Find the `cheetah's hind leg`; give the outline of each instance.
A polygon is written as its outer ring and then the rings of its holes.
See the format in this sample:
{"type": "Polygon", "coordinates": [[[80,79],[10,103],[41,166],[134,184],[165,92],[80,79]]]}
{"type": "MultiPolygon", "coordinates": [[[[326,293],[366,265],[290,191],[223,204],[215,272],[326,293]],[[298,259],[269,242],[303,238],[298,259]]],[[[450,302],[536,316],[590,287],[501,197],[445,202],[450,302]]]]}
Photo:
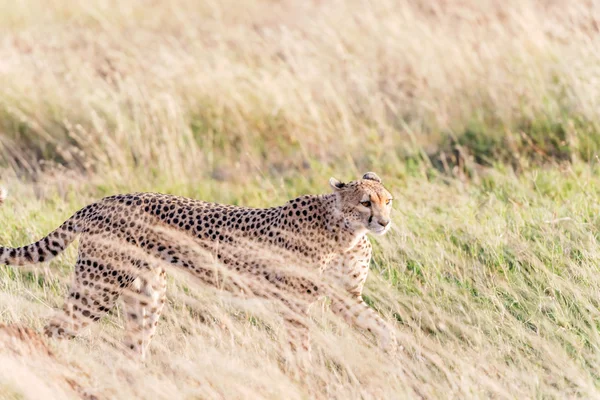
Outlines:
{"type": "Polygon", "coordinates": [[[166,293],[166,276],[164,268],[156,268],[142,274],[134,281],[132,286],[123,294],[124,306],[124,312],[126,320],[126,325],[125,346],[144,361],[151,340],[155,333],[160,316],[165,303],[166,293]]]}
{"type": "Polygon", "coordinates": [[[70,338],[76,336],[80,331],[91,323],[97,321],[112,308],[122,291],[132,283],[135,278],[135,271],[121,269],[117,267],[119,260],[107,260],[105,254],[91,246],[86,241],[82,239],[78,259],[75,266],[75,274],[71,288],[61,311],[56,314],[45,327],[45,334],[50,337],[63,338],[70,338]]]}

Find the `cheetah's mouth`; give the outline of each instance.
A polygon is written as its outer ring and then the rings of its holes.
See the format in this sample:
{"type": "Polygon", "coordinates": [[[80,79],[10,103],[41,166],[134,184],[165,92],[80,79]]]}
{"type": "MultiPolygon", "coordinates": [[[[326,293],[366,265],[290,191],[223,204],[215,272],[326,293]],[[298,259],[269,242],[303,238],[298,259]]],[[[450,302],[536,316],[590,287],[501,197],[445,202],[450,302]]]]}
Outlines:
{"type": "Polygon", "coordinates": [[[389,229],[389,225],[385,227],[384,227],[380,225],[376,225],[376,226],[369,227],[370,232],[377,235],[382,235],[386,233],[389,229]]]}

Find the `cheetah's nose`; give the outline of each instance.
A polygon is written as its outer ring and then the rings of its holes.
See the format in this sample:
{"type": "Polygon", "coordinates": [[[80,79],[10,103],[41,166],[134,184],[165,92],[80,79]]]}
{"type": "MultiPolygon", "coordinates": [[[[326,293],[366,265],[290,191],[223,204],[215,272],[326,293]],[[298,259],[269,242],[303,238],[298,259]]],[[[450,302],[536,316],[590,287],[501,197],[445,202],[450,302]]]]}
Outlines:
{"type": "Polygon", "coordinates": [[[390,219],[382,219],[378,221],[381,226],[385,228],[386,227],[390,224],[390,219]]]}

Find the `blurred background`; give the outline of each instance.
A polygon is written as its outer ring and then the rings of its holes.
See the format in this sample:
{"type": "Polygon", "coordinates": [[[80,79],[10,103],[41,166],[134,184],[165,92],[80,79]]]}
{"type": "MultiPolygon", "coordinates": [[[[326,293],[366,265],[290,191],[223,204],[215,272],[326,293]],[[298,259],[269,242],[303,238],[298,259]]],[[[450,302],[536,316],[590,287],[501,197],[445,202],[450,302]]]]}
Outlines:
{"type": "Polygon", "coordinates": [[[320,175],[324,168],[350,174],[371,168],[393,176],[453,172],[454,165],[471,177],[478,167],[503,163],[518,171],[528,166],[574,160],[594,161],[600,140],[595,132],[599,113],[598,11],[593,1],[493,1],[443,0],[428,2],[394,1],[170,1],[85,2],[65,0],[40,3],[33,0],[3,3],[0,24],[2,39],[0,50],[2,165],[19,176],[36,176],[48,166],[60,165],[83,174],[118,173],[124,178],[167,179],[188,183],[211,179],[241,182],[266,175],[273,178],[320,175]]]}
{"type": "MultiPolygon", "coordinates": [[[[104,388],[132,383],[124,396],[149,397],[144,388],[152,378],[156,397],[245,398],[588,398],[600,396],[599,228],[600,74],[600,3],[593,0],[395,0],[259,0],[87,1],[73,0],[0,0],[0,178],[10,195],[0,212],[0,243],[13,246],[29,243],[50,231],[80,207],[105,195],[137,191],[160,191],[216,202],[262,207],[278,205],[295,195],[327,192],[330,175],[346,182],[374,170],[395,196],[394,228],[388,236],[374,240],[375,254],[364,298],[395,326],[405,352],[387,359],[367,337],[317,315],[314,371],[300,377],[280,362],[281,350],[260,353],[269,333],[244,319],[236,320],[240,340],[214,342],[214,337],[231,337],[214,326],[197,328],[198,321],[175,306],[188,292],[181,280],[171,281],[173,295],[152,367],[142,372],[105,373],[105,365],[129,365],[119,353],[94,340],[58,347],[61,358],[89,357],[90,386],[104,388]],[[181,347],[182,327],[195,334],[193,354],[181,347]],[[253,339],[241,340],[253,328],[253,339]],[[170,387],[174,377],[187,377],[170,387]]],[[[71,251],[39,272],[0,268],[2,322],[22,322],[40,331],[49,308],[61,303],[76,252],[71,251]]],[[[204,312],[225,316],[233,314],[226,306],[204,312]]],[[[118,314],[101,327],[110,336],[118,314]]]]}

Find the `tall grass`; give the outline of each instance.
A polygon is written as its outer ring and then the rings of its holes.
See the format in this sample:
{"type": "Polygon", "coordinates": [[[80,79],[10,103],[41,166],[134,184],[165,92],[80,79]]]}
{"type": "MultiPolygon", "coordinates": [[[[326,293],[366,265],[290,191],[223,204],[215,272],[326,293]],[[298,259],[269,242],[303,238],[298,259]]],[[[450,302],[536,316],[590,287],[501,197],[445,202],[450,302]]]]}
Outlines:
{"type": "MultiPolygon", "coordinates": [[[[375,253],[364,299],[393,325],[403,349],[393,356],[380,351],[371,337],[332,317],[327,300],[314,305],[306,322],[311,326],[313,357],[309,368],[288,351],[280,316],[266,300],[236,298],[199,284],[188,276],[175,273],[170,277],[168,304],[147,364],[134,363],[117,347],[123,322],[118,308],[80,340],[48,343],[52,356],[34,345],[36,335],[18,338],[10,328],[0,328],[0,394],[7,398],[60,398],[90,395],[107,398],[598,398],[600,357],[598,277],[599,189],[600,108],[599,9],[595,2],[551,1],[310,1],[75,1],[0,1],[0,175],[11,196],[0,210],[0,244],[19,246],[45,235],[80,207],[104,195],[141,190],[169,192],[212,201],[262,207],[279,204],[298,194],[325,192],[330,174],[347,181],[375,169],[396,197],[393,232],[374,239],[375,253]]],[[[37,333],[66,294],[77,247],[72,245],[65,255],[47,265],[22,269],[3,267],[0,271],[0,322],[29,326],[37,333]]]]}
{"type": "Polygon", "coordinates": [[[598,148],[599,72],[597,23],[598,9],[594,2],[547,1],[437,1],[424,4],[406,1],[327,1],[304,3],[290,1],[220,2],[181,0],[165,3],[56,1],[49,3],[24,0],[16,4],[3,1],[0,25],[4,39],[0,48],[0,107],[5,165],[37,171],[38,159],[55,161],[87,171],[126,170],[155,175],[231,178],[267,172],[295,171],[317,161],[331,165],[351,160],[354,164],[383,166],[425,153],[448,150],[447,137],[475,154],[478,160],[491,165],[496,159],[511,160],[516,152],[542,159],[592,158],[598,148]]]}

